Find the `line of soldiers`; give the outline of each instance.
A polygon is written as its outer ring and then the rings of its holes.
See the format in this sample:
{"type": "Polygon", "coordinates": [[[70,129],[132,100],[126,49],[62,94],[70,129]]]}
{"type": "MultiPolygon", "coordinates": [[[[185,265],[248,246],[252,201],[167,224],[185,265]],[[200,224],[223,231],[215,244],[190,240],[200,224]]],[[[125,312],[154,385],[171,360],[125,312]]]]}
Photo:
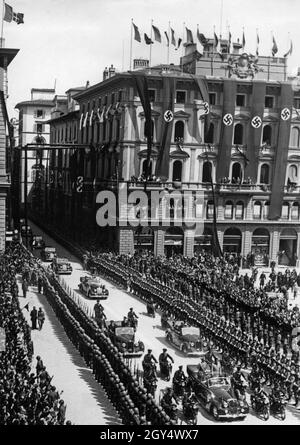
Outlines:
{"type": "MultiPolygon", "coordinates": [[[[102,274],[127,288],[131,292],[146,301],[153,300],[160,308],[176,318],[184,321],[190,324],[199,326],[202,338],[210,344],[211,348],[217,348],[223,352],[224,357],[228,356],[235,357],[237,363],[247,366],[254,364],[262,371],[269,382],[277,382],[284,386],[289,394],[293,394],[297,404],[300,396],[300,374],[297,355],[291,358],[286,354],[282,354],[269,347],[268,341],[265,345],[256,338],[236,325],[236,319],[230,320],[223,315],[219,316],[214,307],[207,307],[203,301],[198,302],[169,288],[160,283],[148,278],[143,278],[140,274],[134,273],[132,269],[128,272],[126,267],[120,262],[108,260],[103,255],[100,261],[90,261],[102,274]]],[[[253,315],[248,317],[252,323],[253,315]]]]}

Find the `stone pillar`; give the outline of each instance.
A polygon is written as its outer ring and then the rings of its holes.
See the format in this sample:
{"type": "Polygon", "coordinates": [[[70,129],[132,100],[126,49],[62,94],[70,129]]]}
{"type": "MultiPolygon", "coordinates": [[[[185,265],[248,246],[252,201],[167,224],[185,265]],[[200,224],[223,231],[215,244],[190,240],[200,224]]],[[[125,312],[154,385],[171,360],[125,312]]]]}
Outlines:
{"type": "Polygon", "coordinates": [[[119,230],[119,253],[122,254],[133,254],[134,252],[134,236],[133,231],[134,230],[125,228],[119,230]]]}
{"type": "Polygon", "coordinates": [[[194,230],[188,229],[184,231],[184,249],[183,251],[185,256],[190,258],[194,256],[194,230]]]}
{"type": "Polygon", "coordinates": [[[252,220],[252,199],[250,198],[246,206],[246,214],[245,219],[248,220],[252,220]]]}
{"type": "Polygon", "coordinates": [[[157,256],[163,256],[165,255],[164,250],[164,234],[165,234],[164,230],[159,229],[154,232],[154,255],[157,256]]]}
{"type": "Polygon", "coordinates": [[[279,228],[274,228],[273,231],[270,236],[270,251],[269,256],[270,254],[270,260],[278,262],[278,258],[277,254],[279,250],[280,232],[278,229],[279,228]]]}
{"type": "Polygon", "coordinates": [[[252,241],[252,232],[248,230],[247,229],[244,233],[243,251],[243,255],[246,256],[247,256],[248,253],[251,253],[252,241]]]}
{"type": "Polygon", "coordinates": [[[217,233],[220,246],[223,252],[224,233],[224,231],[222,230],[217,230],[217,233]]]}

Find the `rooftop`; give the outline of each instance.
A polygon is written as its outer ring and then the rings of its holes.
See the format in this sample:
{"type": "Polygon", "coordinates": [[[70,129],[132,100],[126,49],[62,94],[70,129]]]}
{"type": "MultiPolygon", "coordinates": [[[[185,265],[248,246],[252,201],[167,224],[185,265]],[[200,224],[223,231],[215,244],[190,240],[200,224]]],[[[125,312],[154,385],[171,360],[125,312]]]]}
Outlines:
{"type": "Polygon", "coordinates": [[[54,106],[54,102],[52,100],[34,99],[36,100],[31,100],[20,102],[17,105],[16,103],[15,109],[19,109],[26,106],[41,106],[52,107],[54,106]]]}

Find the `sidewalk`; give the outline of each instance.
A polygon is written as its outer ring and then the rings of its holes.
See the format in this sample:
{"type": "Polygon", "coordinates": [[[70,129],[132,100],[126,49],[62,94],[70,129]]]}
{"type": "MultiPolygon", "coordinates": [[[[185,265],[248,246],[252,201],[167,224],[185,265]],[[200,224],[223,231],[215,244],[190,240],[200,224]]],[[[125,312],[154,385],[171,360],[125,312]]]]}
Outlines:
{"type": "Polygon", "coordinates": [[[45,322],[42,331],[36,330],[32,330],[32,340],[34,344],[34,349],[33,370],[35,373],[36,356],[40,355],[45,365],[50,376],[54,376],[52,382],[59,392],[63,391],[61,397],[67,405],[66,420],[70,420],[74,425],[112,425],[121,424],[118,414],[110,403],[103,389],[94,379],[91,369],[87,367],[83,359],[68,338],[63,328],[57,319],[51,307],[43,295],[37,293],[37,288],[32,286],[29,289],[26,300],[22,297],[23,293],[19,281],[19,298],[21,309],[29,302],[29,312],[24,308],[23,314],[31,327],[30,312],[34,306],[43,308],[45,315],[45,322]]]}

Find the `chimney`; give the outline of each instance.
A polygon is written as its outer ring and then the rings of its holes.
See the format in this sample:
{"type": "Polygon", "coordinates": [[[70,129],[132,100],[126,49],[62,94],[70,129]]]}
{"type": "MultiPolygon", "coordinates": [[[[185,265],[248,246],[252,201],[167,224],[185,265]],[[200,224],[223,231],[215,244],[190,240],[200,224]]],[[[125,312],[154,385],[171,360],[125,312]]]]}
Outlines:
{"type": "Polygon", "coordinates": [[[89,88],[90,84],[89,79],[86,83],[86,88],[89,88]]]}
{"type": "Polygon", "coordinates": [[[116,71],[116,70],[113,66],[112,64],[109,69],[109,78],[113,77],[115,75],[116,71]]]}
{"type": "Polygon", "coordinates": [[[107,80],[109,76],[109,72],[107,67],[105,67],[105,70],[103,72],[103,81],[107,80]]]}

